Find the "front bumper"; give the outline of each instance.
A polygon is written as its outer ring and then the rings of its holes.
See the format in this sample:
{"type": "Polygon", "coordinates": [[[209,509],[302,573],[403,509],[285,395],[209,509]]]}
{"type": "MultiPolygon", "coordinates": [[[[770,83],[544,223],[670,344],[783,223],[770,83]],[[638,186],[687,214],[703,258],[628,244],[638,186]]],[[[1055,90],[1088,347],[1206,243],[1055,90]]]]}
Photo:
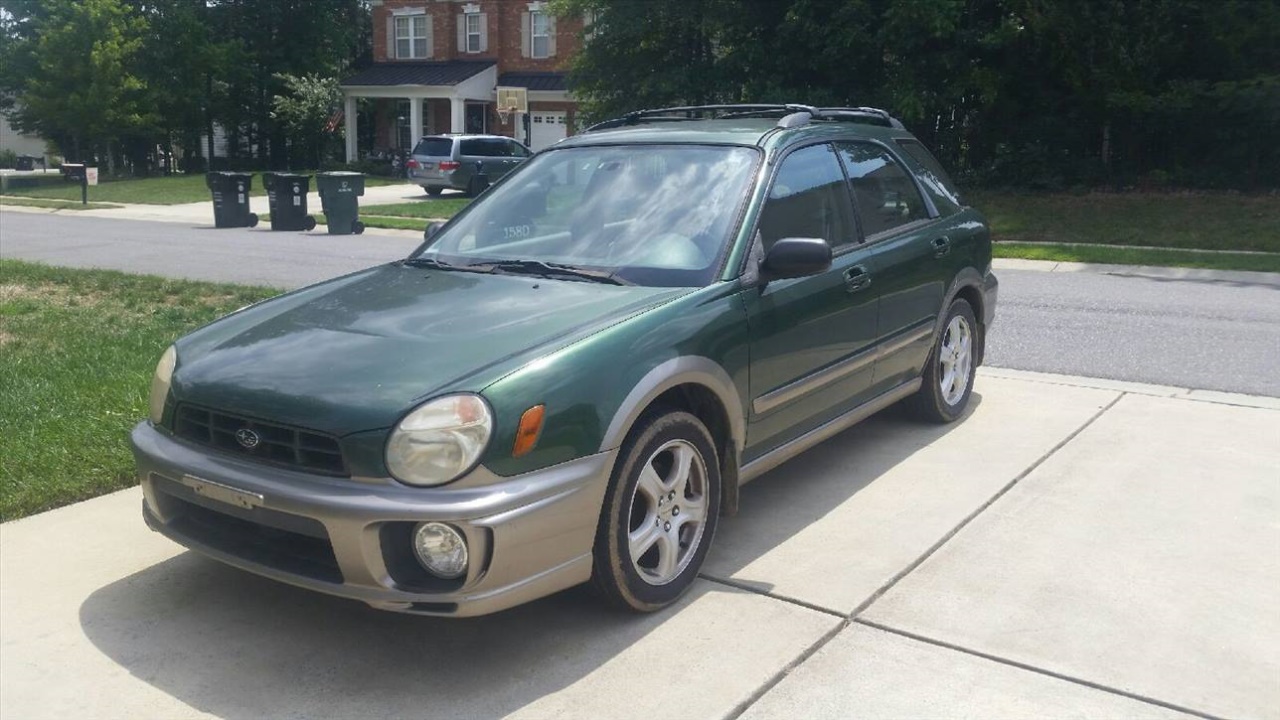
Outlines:
{"type": "Polygon", "coordinates": [[[143,421],[130,436],[144,494],[144,517],[150,527],[179,543],[234,566],[295,585],[364,602],[381,609],[445,616],[476,616],[502,610],[586,581],[591,575],[591,550],[615,451],[600,453],[516,477],[469,477],[442,488],[409,488],[390,480],[369,482],[313,474],[259,464],[179,440],[143,421]],[[409,541],[413,524],[429,520],[448,522],[466,536],[470,562],[465,576],[454,580],[436,579],[415,563],[409,541]]]}

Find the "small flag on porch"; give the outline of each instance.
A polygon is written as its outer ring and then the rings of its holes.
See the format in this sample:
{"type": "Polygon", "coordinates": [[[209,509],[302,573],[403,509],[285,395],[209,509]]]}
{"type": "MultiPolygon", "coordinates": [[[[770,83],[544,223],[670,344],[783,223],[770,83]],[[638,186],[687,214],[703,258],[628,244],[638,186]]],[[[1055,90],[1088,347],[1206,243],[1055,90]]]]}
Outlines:
{"type": "Polygon", "coordinates": [[[330,133],[335,132],[342,122],[344,118],[344,111],[340,109],[332,113],[326,123],[325,127],[325,131],[330,133]]]}

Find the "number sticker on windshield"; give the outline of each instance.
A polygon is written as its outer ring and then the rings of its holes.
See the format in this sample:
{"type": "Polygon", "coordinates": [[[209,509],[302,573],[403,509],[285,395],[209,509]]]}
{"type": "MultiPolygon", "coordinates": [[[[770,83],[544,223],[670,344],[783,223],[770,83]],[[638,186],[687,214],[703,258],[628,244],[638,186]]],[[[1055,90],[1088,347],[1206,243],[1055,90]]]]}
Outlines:
{"type": "Polygon", "coordinates": [[[532,233],[532,229],[531,225],[526,224],[522,225],[516,225],[503,227],[503,238],[506,240],[516,240],[530,237],[532,233]]]}

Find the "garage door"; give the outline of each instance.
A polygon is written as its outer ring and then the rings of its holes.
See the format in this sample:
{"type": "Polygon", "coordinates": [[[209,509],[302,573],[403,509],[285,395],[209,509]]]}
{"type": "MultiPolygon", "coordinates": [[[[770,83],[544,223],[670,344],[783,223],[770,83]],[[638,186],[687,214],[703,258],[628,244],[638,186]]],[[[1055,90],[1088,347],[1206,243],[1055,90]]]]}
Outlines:
{"type": "Polygon", "coordinates": [[[532,150],[538,151],[566,137],[567,133],[566,113],[562,111],[541,111],[531,108],[531,125],[530,144],[532,150]]]}

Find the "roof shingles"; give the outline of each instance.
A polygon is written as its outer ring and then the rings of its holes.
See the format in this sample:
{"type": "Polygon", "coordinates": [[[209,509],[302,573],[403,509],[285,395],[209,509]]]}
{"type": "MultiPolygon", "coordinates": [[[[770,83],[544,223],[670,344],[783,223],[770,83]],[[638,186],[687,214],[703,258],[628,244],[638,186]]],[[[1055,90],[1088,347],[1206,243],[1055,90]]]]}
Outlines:
{"type": "Polygon", "coordinates": [[[363,86],[395,86],[399,85],[450,86],[456,85],[495,65],[494,61],[449,61],[445,62],[413,62],[377,63],[342,81],[342,87],[363,86]]]}

